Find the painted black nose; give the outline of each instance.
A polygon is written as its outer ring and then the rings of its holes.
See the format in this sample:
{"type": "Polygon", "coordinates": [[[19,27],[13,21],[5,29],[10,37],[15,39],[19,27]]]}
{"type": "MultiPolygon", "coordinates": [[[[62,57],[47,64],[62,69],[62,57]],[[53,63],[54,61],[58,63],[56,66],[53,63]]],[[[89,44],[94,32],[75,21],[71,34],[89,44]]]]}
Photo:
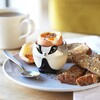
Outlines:
{"type": "Polygon", "coordinates": [[[42,60],[41,66],[39,67],[39,71],[42,73],[51,73],[56,74],[58,70],[55,70],[51,68],[48,62],[44,57],[42,60]]]}

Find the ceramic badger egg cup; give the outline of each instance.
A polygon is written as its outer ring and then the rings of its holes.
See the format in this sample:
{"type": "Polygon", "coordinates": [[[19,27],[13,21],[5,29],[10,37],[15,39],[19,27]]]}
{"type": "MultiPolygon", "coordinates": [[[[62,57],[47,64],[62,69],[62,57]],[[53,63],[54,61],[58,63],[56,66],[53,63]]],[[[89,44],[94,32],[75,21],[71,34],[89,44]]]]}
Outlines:
{"type": "Polygon", "coordinates": [[[68,51],[66,42],[64,41],[62,45],[58,46],[52,45],[54,46],[46,47],[42,46],[37,44],[38,43],[34,43],[33,50],[34,59],[35,63],[38,68],[40,72],[45,73],[55,73],[63,67],[67,60],[68,56],[68,51]]]}

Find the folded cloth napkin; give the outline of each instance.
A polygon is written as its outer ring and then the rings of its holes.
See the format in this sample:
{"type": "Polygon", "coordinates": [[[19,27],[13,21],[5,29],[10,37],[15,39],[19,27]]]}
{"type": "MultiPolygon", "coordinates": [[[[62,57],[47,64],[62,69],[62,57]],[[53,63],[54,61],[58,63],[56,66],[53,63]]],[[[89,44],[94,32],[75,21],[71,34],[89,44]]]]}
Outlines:
{"type": "MultiPolygon", "coordinates": [[[[87,37],[74,38],[70,38],[66,39],[66,42],[69,43],[79,43],[77,42],[81,43],[85,43],[93,50],[98,53],[100,53],[100,37],[98,36],[85,36],[87,37]]],[[[93,88],[87,90],[77,91],[73,93],[73,100],[100,100],[100,86],[93,88]]]]}
{"type": "Polygon", "coordinates": [[[68,43],[85,43],[94,51],[98,53],[100,53],[100,37],[98,36],[93,35],[91,36],[87,36],[76,38],[68,38],[64,40],[68,43]]]}
{"type": "Polygon", "coordinates": [[[90,89],[82,91],[78,91],[73,93],[73,100],[100,100],[100,86],[90,89]]]}

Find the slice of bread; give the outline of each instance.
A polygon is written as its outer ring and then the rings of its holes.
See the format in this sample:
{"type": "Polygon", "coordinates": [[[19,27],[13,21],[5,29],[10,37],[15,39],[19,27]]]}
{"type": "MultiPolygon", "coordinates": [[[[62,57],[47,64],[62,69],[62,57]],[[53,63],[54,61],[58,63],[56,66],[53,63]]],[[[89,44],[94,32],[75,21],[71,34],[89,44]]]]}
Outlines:
{"type": "Polygon", "coordinates": [[[72,44],[68,44],[68,62],[72,62],[72,57],[77,54],[84,54],[82,53],[90,55],[92,52],[92,50],[84,43],[70,43],[72,44]]]}
{"type": "Polygon", "coordinates": [[[63,72],[63,73],[58,75],[57,78],[61,83],[63,83],[75,85],[76,83],[76,79],[81,76],[85,74],[86,70],[85,69],[80,67],[76,65],[73,65],[70,69],[65,72],[63,72]]]}
{"type": "Polygon", "coordinates": [[[100,82],[99,81],[99,79],[98,75],[94,74],[89,71],[87,71],[85,75],[82,76],[77,78],[76,81],[77,85],[82,86],[90,85],[96,83],[100,82]]]}
{"type": "Polygon", "coordinates": [[[72,59],[75,64],[90,71],[91,72],[99,76],[100,78],[100,59],[99,55],[92,55],[90,56],[86,54],[81,54],[73,56],[73,58],[72,59]]]}

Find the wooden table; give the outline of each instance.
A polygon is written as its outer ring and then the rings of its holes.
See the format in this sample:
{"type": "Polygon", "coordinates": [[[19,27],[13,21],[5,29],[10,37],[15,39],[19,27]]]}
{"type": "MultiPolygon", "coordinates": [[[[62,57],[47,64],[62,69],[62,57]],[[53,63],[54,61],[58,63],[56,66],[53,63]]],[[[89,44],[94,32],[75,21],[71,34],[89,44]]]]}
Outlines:
{"type": "MultiPolygon", "coordinates": [[[[2,70],[2,66],[0,64],[0,100],[73,100],[73,93],[71,92],[61,92],[63,93],[57,92],[47,92],[36,90],[22,86],[12,81],[5,76],[2,70]]],[[[63,34],[64,38],[69,37],[73,37],[82,36],[84,35],[74,34],[68,33],[70,34],[63,34]]],[[[3,62],[6,58],[2,53],[0,50],[0,60],[3,60],[3,62]]],[[[14,50],[10,51],[10,52],[14,53],[20,51],[18,50],[14,50]]]]}

